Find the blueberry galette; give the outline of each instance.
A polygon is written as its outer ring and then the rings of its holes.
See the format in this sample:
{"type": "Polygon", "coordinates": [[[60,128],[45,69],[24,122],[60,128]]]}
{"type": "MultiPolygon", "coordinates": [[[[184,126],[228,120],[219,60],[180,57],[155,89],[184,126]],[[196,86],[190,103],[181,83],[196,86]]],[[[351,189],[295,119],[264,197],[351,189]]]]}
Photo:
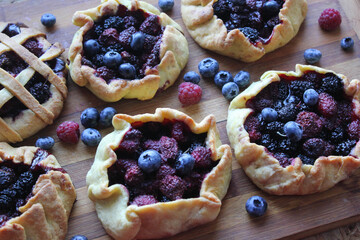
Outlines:
{"type": "Polygon", "coordinates": [[[18,240],[37,239],[52,239],[57,240],[64,239],[67,232],[68,220],[72,207],[76,197],[75,189],[68,174],[61,167],[54,156],[50,154],[46,151],[36,147],[26,147],[14,148],[5,143],[0,143],[0,239],[14,239],[18,240]]]}
{"type": "Polygon", "coordinates": [[[94,201],[98,216],[108,234],[117,239],[154,239],[168,237],[196,226],[206,223],[215,219],[219,213],[221,205],[221,199],[225,196],[231,177],[231,169],[232,155],[229,145],[221,145],[214,115],[210,115],[198,124],[192,118],[178,111],[164,108],[156,110],[155,114],[144,114],[133,116],[119,114],[114,116],[113,121],[115,131],[103,138],[98,147],[93,165],[87,175],[88,193],[90,199],[94,201]]]}
{"type": "Polygon", "coordinates": [[[246,62],[250,62],[255,61],[262,57],[265,53],[270,52],[288,43],[297,33],[306,15],[307,9],[307,4],[306,0],[182,0],[181,4],[182,18],[190,34],[201,47],[214,51],[220,54],[234,58],[246,62]]]}
{"type": "Polygon", "coordinates": [[[51,44],[47,41],[45,34],[19,23],[10,23],[0,22],[0,141],[13,142],[18,142],[34,134],[52,122],[60,113],[63,106],[63,102],[67,95],[65,70],[66,72],[65,63],[59,58],[64,50],[59,43],[51,44]]]}
{"type": "Polygon", "coordinates": [[[76,12],[73,18],[74,24],[81,27],[75,35],[69,51],[70,71],[72,79],[80,86],[85,86],[97,96],[105,101],[113,102],[125,98],[136,98],[142,100],[151,99],[158,91],[165,90],[174,83],[181,71],[187,63],[189,53],[187,41],[181,31],[181,27],[168,16],[149,4],[141,1],[119,0],[107,0],[97,7],[89,10],[76,12]]]}
{"type": "Polygon", "coordinates": [[[264,73],[259,81],[252,84],[231,102],[228,114],[227,132],[236,157],[245,172],[258,187],[271,194],[284,195],[296,194],[300,195],[323,191],[328,189],[346,178],[356,169],[360,166],[360,114],[359,109],[360,81],[356,79],[350,81],[345,76],[332,71],[312,66],[296,65],[296,72],[271,71],[264,73]]]}

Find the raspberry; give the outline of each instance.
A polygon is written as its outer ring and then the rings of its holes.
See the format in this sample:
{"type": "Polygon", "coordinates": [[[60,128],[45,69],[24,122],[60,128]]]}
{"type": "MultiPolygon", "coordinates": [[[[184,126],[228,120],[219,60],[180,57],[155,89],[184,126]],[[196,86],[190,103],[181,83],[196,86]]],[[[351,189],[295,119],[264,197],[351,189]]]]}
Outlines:
{"type": "Polygon", "coordinates": [[[273,157],[277,159],[278,160],[280,165],[283,167],[285,167],[291,164],[291,159],[289,158],[288,157],[285,153],[276,153],[272,155],[274,156],[273,157]]]}
{"type": "Polygon", "coordinates": [[[189,137],[189,128],[185,123],[178,121],[174,123],[171,130],[171,137],[173,138],[177,141],[181,143],[185,143],[188,141],[189,137]]]}
{"type": "Polygon", "coordinates": [[[147,140],[143,143],[144,148],[147,149],[152,149],[157,151],[160,152],[160,148],[159,141],[149,139],[147,140]]]}
{"type": "Polygon", "coordinates": [[[111,28],[104,30],[100,37],[99,36],[99,41],[105,45],[107,46],[115,44],[119,42],[119,35],[118,31],[114,28],[111,28]]]}
{"type": "Polygon", "coordinates": [[[357,120],[351,122],[349,126],[348,127],[348,132],[350,139],[358,140],[360,136],[360,122],[357,118],[357,120]]]}
{"type": "Polygon", "coordinates": [[[119,146],[119,148],[126,151],[127,152],[132,153],[136,152],[139,148],[140,144],[140,140],[142,136],[142,134],[139,130],[135,129],[132,129],[126,133],[122,141],[119,146]]]}
{"type": "Polygon", "coordinates": [[[196,172],[192,172],[190,175],[185,177],[184,180],[185,181],[187,186],[186,193],[187,197],[198,197],[199,195],[199,189],[201,188],[202,182],[205,176],[196,172]]]}
{"type": "Polygon", "coordinates": [[[95,74],[98,77],[102,78],[106,81],[108,81],[115,78],[116,74],[115,73],[112,69],[107,68],[106,66],[102,66],[102,67],[97,68],[95,74]]]}
{"type": "Polygon", "coordinates": [[[185,181],[179,177],[175,175],[175,176],[168,175],[160,181],[160,185],[159,188],[162,194],[168,198],[172,200],[181,199],[184,193],[186,188],[185,181]]]}
{"type": "Polygon", "coordinates": [[[211,150],[207,148],[200,146],[196,146],[191,153],[192,157],[194,157],[195,161],[195,163],[194,167],[197,168],[206,168],[210,166],[212,161],[211,158],[211,150]]]}
{"type": "Polygon", "coordinates": [[[152,195],[140,195],[138,196],[132,201],[131,205],[143,206],[157,203],[158,202],[154,196],[152,195]]]}
{"type": "Polygon", "coordinates": [[[245,130],[248,132],[249,136],[251,142],[255,142],[259,140],[261,138],[261,134],[259,131],[260,124],[258,118],[254,117],[255,116],[251,116],[247,118],[244,125],[245,130]]]}
{"type": "Polygon", "coordinates": [[[254,102],[254,106],[253,107],[255,111],[260,111],[265,108],[268,107],[272,107],[273,103],[273,100],[271,99],[262,98],[264,99],[258,98],[256,98],[254,102]]]}
{"type": "Polygon", "coordinates": [[[352,114],[354,114],[353,110],[352,103],[351,101],[343,100],[338,103],[338,107],[337,118],[342,122],[350,122],[352,118],[352,114]]]}
{"type": "Polygon", "coordinates": [[[156,179],[160,180],[164,178],[168,175],[175,175],[175,169],[170,166],[166,164],[162,164],[164,165],[161,165],[156,175],[156,179]]]}
{"type": "Polygon", "coordinates": [[[153,35],[156,36],[161,32],[161,26],[159,21],[159,17],[156,15],[150,15],[150,16],[145,19],[145,20],[140,26],[139,30],[147,34],[153,35]]]}
{"type": "Polygon", "coordinates": [[[170,160],[175,160],[178,153],[178,146],[176,141],[174,138],[170,138],[168,137],[164,136],[160,138],[159,143],[160,148],[160,152],[162,159],[166,162],[170,160]]]}
{"type": "Polygon", "coordinates": [[[318,22],[320,26],[323,30],[330,31],[335,29],[339,27],[341,23],[341,15],[339,11],[335,9],[331,8],[327,8],[329,9],[325,9],[321,14],[318,20],[318,22]]]}
{"type": "Polygon", "coordinates": [[[337,113],[337,104],[334,98],[330,95],[326,93],[321,93],[320,95],[319,93],[318,108],[319,112],[326,117],[330,117],[337,113]]]}
{"type": "Polygon", "coordinates": [[[199,85],[188,82],[184,82],[179,85],[178,94],[179,101],[184,105],[190,105],[198,103],[200,101],[202,94],[202,90],[200,86],[199,85]]]}
{"type": "Polygon", "coordinates": [[[304,112],[301,112],[297,115],[296,122],[300,124],[303,128],[303,137],[308,138],[314,137],[320,133],[323,127],[323,123],[319,116],[316,113],[312,112],[308,112],[302,111],[304,112]]]}
{"type": "MultiPolygon", "coordinates": [[[[133,27],[129,27],[131,28],[126,29],[121,32],[120,33],[118,37],[119,41],[123,47],[127,49],[131,49],[130,45],[132,33],[133,35],[136,31],[137,30],[133,27]]],[[[125,21],[125,18],[124,19],[125,21]]]]}
{"type": "Polygon", "coordinates": [[[144,181],[144,175],[139,166],[137,165],[133,165],[127,169],[124,178],[126,183],[131,186],[136,186],[140,184],[144,181]]]}
{"type": "Polygon", "coordinates": [[[75,122],[71,121],[66,121],[61,124],[58,127],[56,131],[57,133],[57,135],[61,141],[74,144],[78,142],[79,140],[80,133],[79,128],[79,124],[75,122]]]}
{"type": "Polygon", "coordinates": [[[330,155],[333,151],[334,150],[334,146],[319,138],[310,138],[312,139],[308,139],[303,145],[303,148],[306,155],[310,157],[316,158],[320,156],[326,156],[330,155]]]}

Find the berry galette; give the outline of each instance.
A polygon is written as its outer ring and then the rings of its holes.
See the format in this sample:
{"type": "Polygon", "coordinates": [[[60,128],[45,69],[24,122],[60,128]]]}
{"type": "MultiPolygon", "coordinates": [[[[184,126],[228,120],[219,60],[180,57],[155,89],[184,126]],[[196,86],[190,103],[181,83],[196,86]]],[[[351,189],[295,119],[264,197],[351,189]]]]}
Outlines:
{"type": "Polygon", "coordinates": [[[11,142],[18,142],[34,134],[46,126],[52,123],[55,118],[59,115],[63,106],[63,102],[67,95],[66,80],[66,70],[64,61],[60,57],[64,50],[59,43],[51,44],[46,40],[46,35],[34,29],[29,28],[23,24],[19,23],[10,23],[0,22],[0,131],[0,141],[11,142]]]}
{"type": "Polygon", "coordinates": [[[72,207],[76,197],[75,189],[68,174],[61,167],[54,156],[42,149],[35,147],[24,147],[14,148],[6,143],[0,143],[0,239],[14,239],[18,240],[37,239],[49,239],[60,240],[64,239],[67,232],[68,220],[72,207]]]}
{"type": "Polygon", "coordinates": [[[141,1],[121,0],[107,0],[97,7],[89,10],[76,12],[73,18],[73,23],[81,27],[75,35],[69,51],[70,73],[73,80],[80,86],[85,86],[93,92],[96,96],[105,101],[112,102],[125,98],[136,98],[141,100],[152,99],[157,91],[165,90],[174,83],[187,62],[189,53],[188,44],[180,26],[167,15],[149,4],[141,1]]]}
{"type": "Polygon", "coordinates": [[[221,145],[214,115],[210,115],[199,123],[183,113],[172,109],[163,108],[156,110],[155,114],[144,114],[133,116],[122,114],[114,115],[113,122],[115,131],[103,138],[98,147],[93,165],[87,175],[88,195],[94,201],[98,216],[108,234],[117,239],[154,239],[168,237],[191,228],[214,220],[219,213],[221,205],[221,199],[225,196],[231,177],[232,154],[229,145],[221,145]]]}
{"type": "Polygon", "coordinates": [[[271,194],[284,195],[300,195],[318,192],[326,190],[345,179],[356,169],[360,166],[360,114],[359,109],[360,81],[356,79],[350,81],[345,76],[332,71],[312,66],[296,65],[296,72],[289,72],[271,71],[264,73],[259,81],[252,84],[231,102],[228,114],[227,132],[236,157],[245,172],[258,187],[271,194]]]}
{"type": "Polygon", "coordinates": [[[181,0],[181,6],[182,18],[190,34],[197,43],[202,47],[233,58],[246,62],[252,62],[258,60],[265,54],[285,45],[296,35],[307,13],[307,0],[301,0],[204,0],[181,0]]]}

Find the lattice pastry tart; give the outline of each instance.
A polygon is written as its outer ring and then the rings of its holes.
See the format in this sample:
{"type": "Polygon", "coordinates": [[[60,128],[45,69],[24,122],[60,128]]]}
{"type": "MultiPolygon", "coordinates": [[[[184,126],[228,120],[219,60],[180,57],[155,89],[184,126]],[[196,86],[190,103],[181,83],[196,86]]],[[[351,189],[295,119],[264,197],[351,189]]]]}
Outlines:
{"type": "Polygon", "coordinates": [[[221,145],[214,115],[210,115],[198,123],[188,116],[178,111],[164,108],[156,110],[155,114],[144,114],[133,116],[118,114],[112,119],[115,131],[103,138],[97,150],[94,163],[87,175],[88,195],[94,202],[98,216],[108,234],[117,239],[154,239],[168,237],[191,228],[214,220],[220,211],[221,199],[225,196],[231,177],[231,169],[232,155],[229,145],[221,145]]]}
{"type": "Polygon", "coordinates": [[[252,84],[231,102],[228,114],[227,132],[236,157],[245,172],[258,187],[271,194],[284,195],[296,194],[300,195],[318,192],[326,190],[345,179],[356,169],[360,166],[360,145],[359,141],[360,133],[360,116],[359,107],[360,81],[356,79],[350,81],[345,76],[332,71],[312,66],[296,65],[296,72],[271,71],[264,73],[259,81],[252,84]]]}
{"type": "Polygon", "coordinates": [[[306,15],[307,9],[307,0],[262,0],[258,1],[252,0],[181,0],[181,6],[182,18],[190,34],[197,43],[202,47],[233,58],[246,62],[252,62],[260,59],[263,55],[287,44],[297,33],[306,15]]]}
{"type": "Polygon", "coordinates": [[[152,99],[157,91],[165,90],[173,84],[181,71],[187,63],[189,54],[188,45],[180,26],[164,13],[160,14],[159,10],[147,3],[135,0],[107,0],[95,8],[84,11],[79,11],[74,14],[73,23],[81,27],[75,35],[69,51],[70,71],[72,79],[80,86],[85,86],[89,89],[98,97],[105,101],[113,102],[125,98],[136,98],[141,100],[152,99]]]}
{"type": "Polygon", "coordinates": [[[14,240],[39,239],[51,239],[56,240],[64,239],[67,232],[68,220],[72,207],[76,197],[75,189],[68,174],[61,167],[54,156],[43,150],[36,147],[24,147],[14,148],[6,143],[0,143],[0,239],[14,240]]]}
{"type": "Polygon", "coordinates": [[[55,118],[59,115],[63,106],[63,102],[67,95],[66,80],[66,70],[64,61],[59,58],[64,50],[59,43],[51,44],[46,40],[46,35],[34,29],[29,28],[22,24],[0,22],[0,131],[0,141],[13,142],[18,142],[34,134],[46,126],[52,123],[55,118]]]}

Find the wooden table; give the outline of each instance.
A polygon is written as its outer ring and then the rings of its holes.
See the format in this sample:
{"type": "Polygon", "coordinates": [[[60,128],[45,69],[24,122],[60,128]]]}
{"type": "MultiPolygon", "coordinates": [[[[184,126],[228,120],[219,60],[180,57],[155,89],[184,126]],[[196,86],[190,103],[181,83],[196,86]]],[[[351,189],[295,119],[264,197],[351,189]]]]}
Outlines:
{"type": "MultiPolygon", "coordinates": [[[[157,95],[154,99],[142,102],[135,100],[122,100],[116,103],[106,103],[98,99],[86,89],[78,87],[69,79],[68,83],[69,95],[61,115],[56,121],[33,137],[17,145],[33,145],[38,137],[53,136],[57,142],[51,151],[71,176],[77,191],[77,199],[70,218],[68,237],[77,234],[84,234],[90,239],[109,239],[97,218],[93,204],[88,198],[85,177],[92,163],[96,148],[87,147],[81,142],[75,145],[65,144],[59,141],[56,135],[56,127],[65,120],[80,122],[81,111],[88,107],[95,107],[100,110],[107,106],[115,107],[119,113],[136,114],[148,112],[153,113],[157,107],[171,107],[185,112],[198,121],[210,113],[215,114],[223,143],[229,143],[226,133],[226,123],[228,103],[213,82],[203,80],[199,83],[203,90],[203,97],[199,104],[183,108],[177,98],[177,86],[181,83],[183,74],[191,70],[197,71],[197,63],[205,57],[212,57],[219,60],[221,70],[227,70],[235,74],[241,69],[251,72],[251,80],[256,81],[265,70],[293,70],[296,63],[304,63],[303,53],[306,48],[316,48],[322,51],[323,57],[318,65],[344,74],[351,78],[359,78],[360,66],[359,56],[360,52],[359,40],[360,28],[360,2],[356,0],[309,0],[309,9],[308,14],[297,36],[289,44],[254,63],[246,64],[202,49],[193,41],[185,29],[180,16],[180,0],[177,0],[174,8],[169,14],[184,28],[190,49],[189,63],[175,84],[166,91],[157,95]],[[331,6],[341,11],[343,21],[340,29],[332,32],[325,32],[319,29],[317,20],[322,10],[331,6]],[[350,35],[356,42],[353,52],[346,53],[340,49],[340,40],[350,35]]],[[[292,239],[314,236],[308,239],[324,238],[331,239],[345,237],[340,235],[351,228],[336,228],[360,220],[360,171],[356,172],[353,177],[322,193],[305,196],[271,196],[257,189],[245,175],[235,160],[233,166],[233,177],[219,216],[214,222],[201,226],[176,236],[170,239],[279,239],[277,238],[292,239]],[[245,202],[251,195],[261,195],[268,201],[269,209],[264,217],[251,219],[245,211],[245,202]],[[314,235],[334,228],[338,229],[319,235],[314,235]]],[[[51,42],[58,41],[67,49],[77,28],[71,24],[73,12],[96,6],[101,0],[65,0],[59,1],[37,0],[6,0],[0,2],[0,21],[19,21],[48,33],[48,38],[51,42]],[[57,25],[48,32],[40,23],[41,14],[51,11],[57,18],[57,25]]],[[[359,235],[358,225],[350,225],[355,230],[354,237],[359,235]]],[[[113,130],[109,128],[100,130],[103,136],[113,130]]],[[[147,1],[157,6],[157,0],[147,1]]]]}

